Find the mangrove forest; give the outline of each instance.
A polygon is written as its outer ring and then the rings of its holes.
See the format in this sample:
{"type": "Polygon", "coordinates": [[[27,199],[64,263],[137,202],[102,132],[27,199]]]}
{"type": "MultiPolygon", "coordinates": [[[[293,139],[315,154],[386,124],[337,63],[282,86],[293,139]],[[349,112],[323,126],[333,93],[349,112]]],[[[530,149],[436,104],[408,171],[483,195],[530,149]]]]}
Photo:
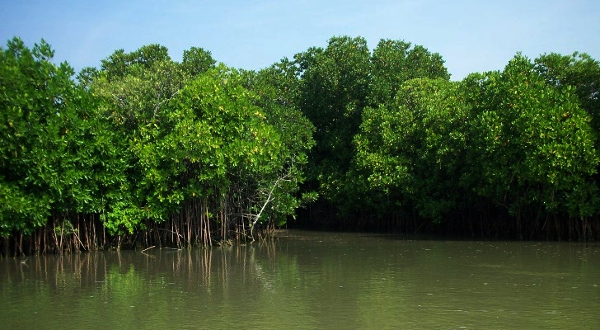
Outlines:
{"type": "Polygon", "coordinates": [[[588,55],[547,53],[533,59],[517,53],[502,70],[471,74],[460,81],[453,81],[440,54],[402,40],[381,40],[372,51],[363,37],[332,36],[325,47],[312,47],[261,70],[236,69],[216,61],[208,50],[194,46],[183,52],[181,61],[173,60],[163,45],[149,44],[131,52],[116,50],[95,66],[76,71],[66,62],[57,63],[52,47],[44,39],[30,48],[16,36],[0,49],[0,253],[5,256],[129,248],[212,246],[267,239],[280,227],[438,234],[497,239],[591,240],[600,239],[600,102],[600,63],[588,55]]]}

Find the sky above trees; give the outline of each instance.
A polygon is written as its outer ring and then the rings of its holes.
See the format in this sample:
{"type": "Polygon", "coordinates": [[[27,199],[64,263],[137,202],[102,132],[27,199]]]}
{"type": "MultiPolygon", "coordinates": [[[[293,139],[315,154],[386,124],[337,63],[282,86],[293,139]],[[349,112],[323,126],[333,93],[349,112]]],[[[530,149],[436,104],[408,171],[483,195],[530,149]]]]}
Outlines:
{"type": "Polygon", "coordinates": [[[276,1],[228,1],[218,2],[157,0],[153,1],[51,1],[47,0],[13,1],[0,1],[0,38],[3,44],[14,36],[19,36],[30,46],[44,38],[56,51],[55,60],[69,62],[77,71],[86,66],[100,66],[100,61],[119,49],[132,51],[146,44],[157,43],[167,47],[173,59],[180,60],[184,50],[195,46],[209,50],[216,60],[237,68],[261,69],[313,46],[325,46],[329,37],[342,35],[361,36],[368,40],[372,50],[380,39],[402,40],[421,45],[442,55],[453,80],[463,79],[468,73],[502,69],[518,51],[533,59],[541,54],[553,52],[570,54],[576,51],[588,53],[594,58],[600,58],[600,44],[596,35],[600,28],[600,2],[594,0],[470,1],[385,0],[365,1],[353,0],[337,1],[309,0],[292,2],[276,1]]]}

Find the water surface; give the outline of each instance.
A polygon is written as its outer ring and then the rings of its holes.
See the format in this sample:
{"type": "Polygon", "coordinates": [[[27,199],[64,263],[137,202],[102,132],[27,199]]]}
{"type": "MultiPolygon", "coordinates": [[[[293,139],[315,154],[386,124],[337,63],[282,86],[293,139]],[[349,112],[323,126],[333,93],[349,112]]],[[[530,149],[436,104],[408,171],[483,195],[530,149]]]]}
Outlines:
{"type": "Polygon", "coordinates": [[[388,328],[419,329],[600,329],[600,247],[597,243],[416,240],[387,235],[290,231],[283,233],[276,242],[241,246],[189,250],[153,249],[146,251],[97,252],[57,256],[18,258],[0,258],[0,328],[7,329],[174,329],[223,329],[227,328],[262,329],[312,328],[369,329],[388,328]]]}

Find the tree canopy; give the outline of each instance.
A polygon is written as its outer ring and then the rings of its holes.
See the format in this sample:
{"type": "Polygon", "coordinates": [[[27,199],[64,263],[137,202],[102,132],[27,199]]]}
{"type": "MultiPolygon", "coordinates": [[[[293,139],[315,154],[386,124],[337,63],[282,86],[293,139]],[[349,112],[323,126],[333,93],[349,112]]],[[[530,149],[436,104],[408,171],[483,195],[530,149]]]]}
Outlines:
{"type": "Polygon", "coordinates": [[[451,81],[441,55],[402,40],[381,40],[372,51],[363,37],[332,37],[325,47],[313,47],[258,71],[231,68],[214,60],[210,52],[197,46],[184,51],[181,63],[172,59],[164,45],[150,44],[128,53],[119,48],[96,67],[87,67],[77,73],[66,63],[54,64],[54,50],[44,40],[30,48],[16,37],[0,50],[0,239],[13,251],[57,251],[157,244],[188,246],[256,239],[297,218],[292,224],[332,225],[347,229],[404,228],[461,228],[482,234],[515,237],[594,238],[600,232],[598,174],[600,63],[586,54],[545,54],[533,60],[517,53],[502,71],[473,73],[461,81],[451,81]]]}

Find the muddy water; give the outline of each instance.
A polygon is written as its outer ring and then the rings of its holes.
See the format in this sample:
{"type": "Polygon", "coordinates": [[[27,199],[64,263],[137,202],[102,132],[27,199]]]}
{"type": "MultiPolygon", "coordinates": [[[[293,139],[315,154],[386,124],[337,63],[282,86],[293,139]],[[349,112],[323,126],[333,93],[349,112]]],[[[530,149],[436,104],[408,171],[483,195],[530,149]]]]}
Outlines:
{"type": "Polygon", "coordinates": [[[283,232],[276,242],[233,247],[188,250],[156,249],[145,251],[97,252],[58,256],[0,259],[0,329],[230,329],[289,329],[378,329],[382,328],[429,329],[600,329],[600,245],[596,243],[542,242],[501,242],[434,240],[416,240],[396,236],[289,231],[283,232]]]}

